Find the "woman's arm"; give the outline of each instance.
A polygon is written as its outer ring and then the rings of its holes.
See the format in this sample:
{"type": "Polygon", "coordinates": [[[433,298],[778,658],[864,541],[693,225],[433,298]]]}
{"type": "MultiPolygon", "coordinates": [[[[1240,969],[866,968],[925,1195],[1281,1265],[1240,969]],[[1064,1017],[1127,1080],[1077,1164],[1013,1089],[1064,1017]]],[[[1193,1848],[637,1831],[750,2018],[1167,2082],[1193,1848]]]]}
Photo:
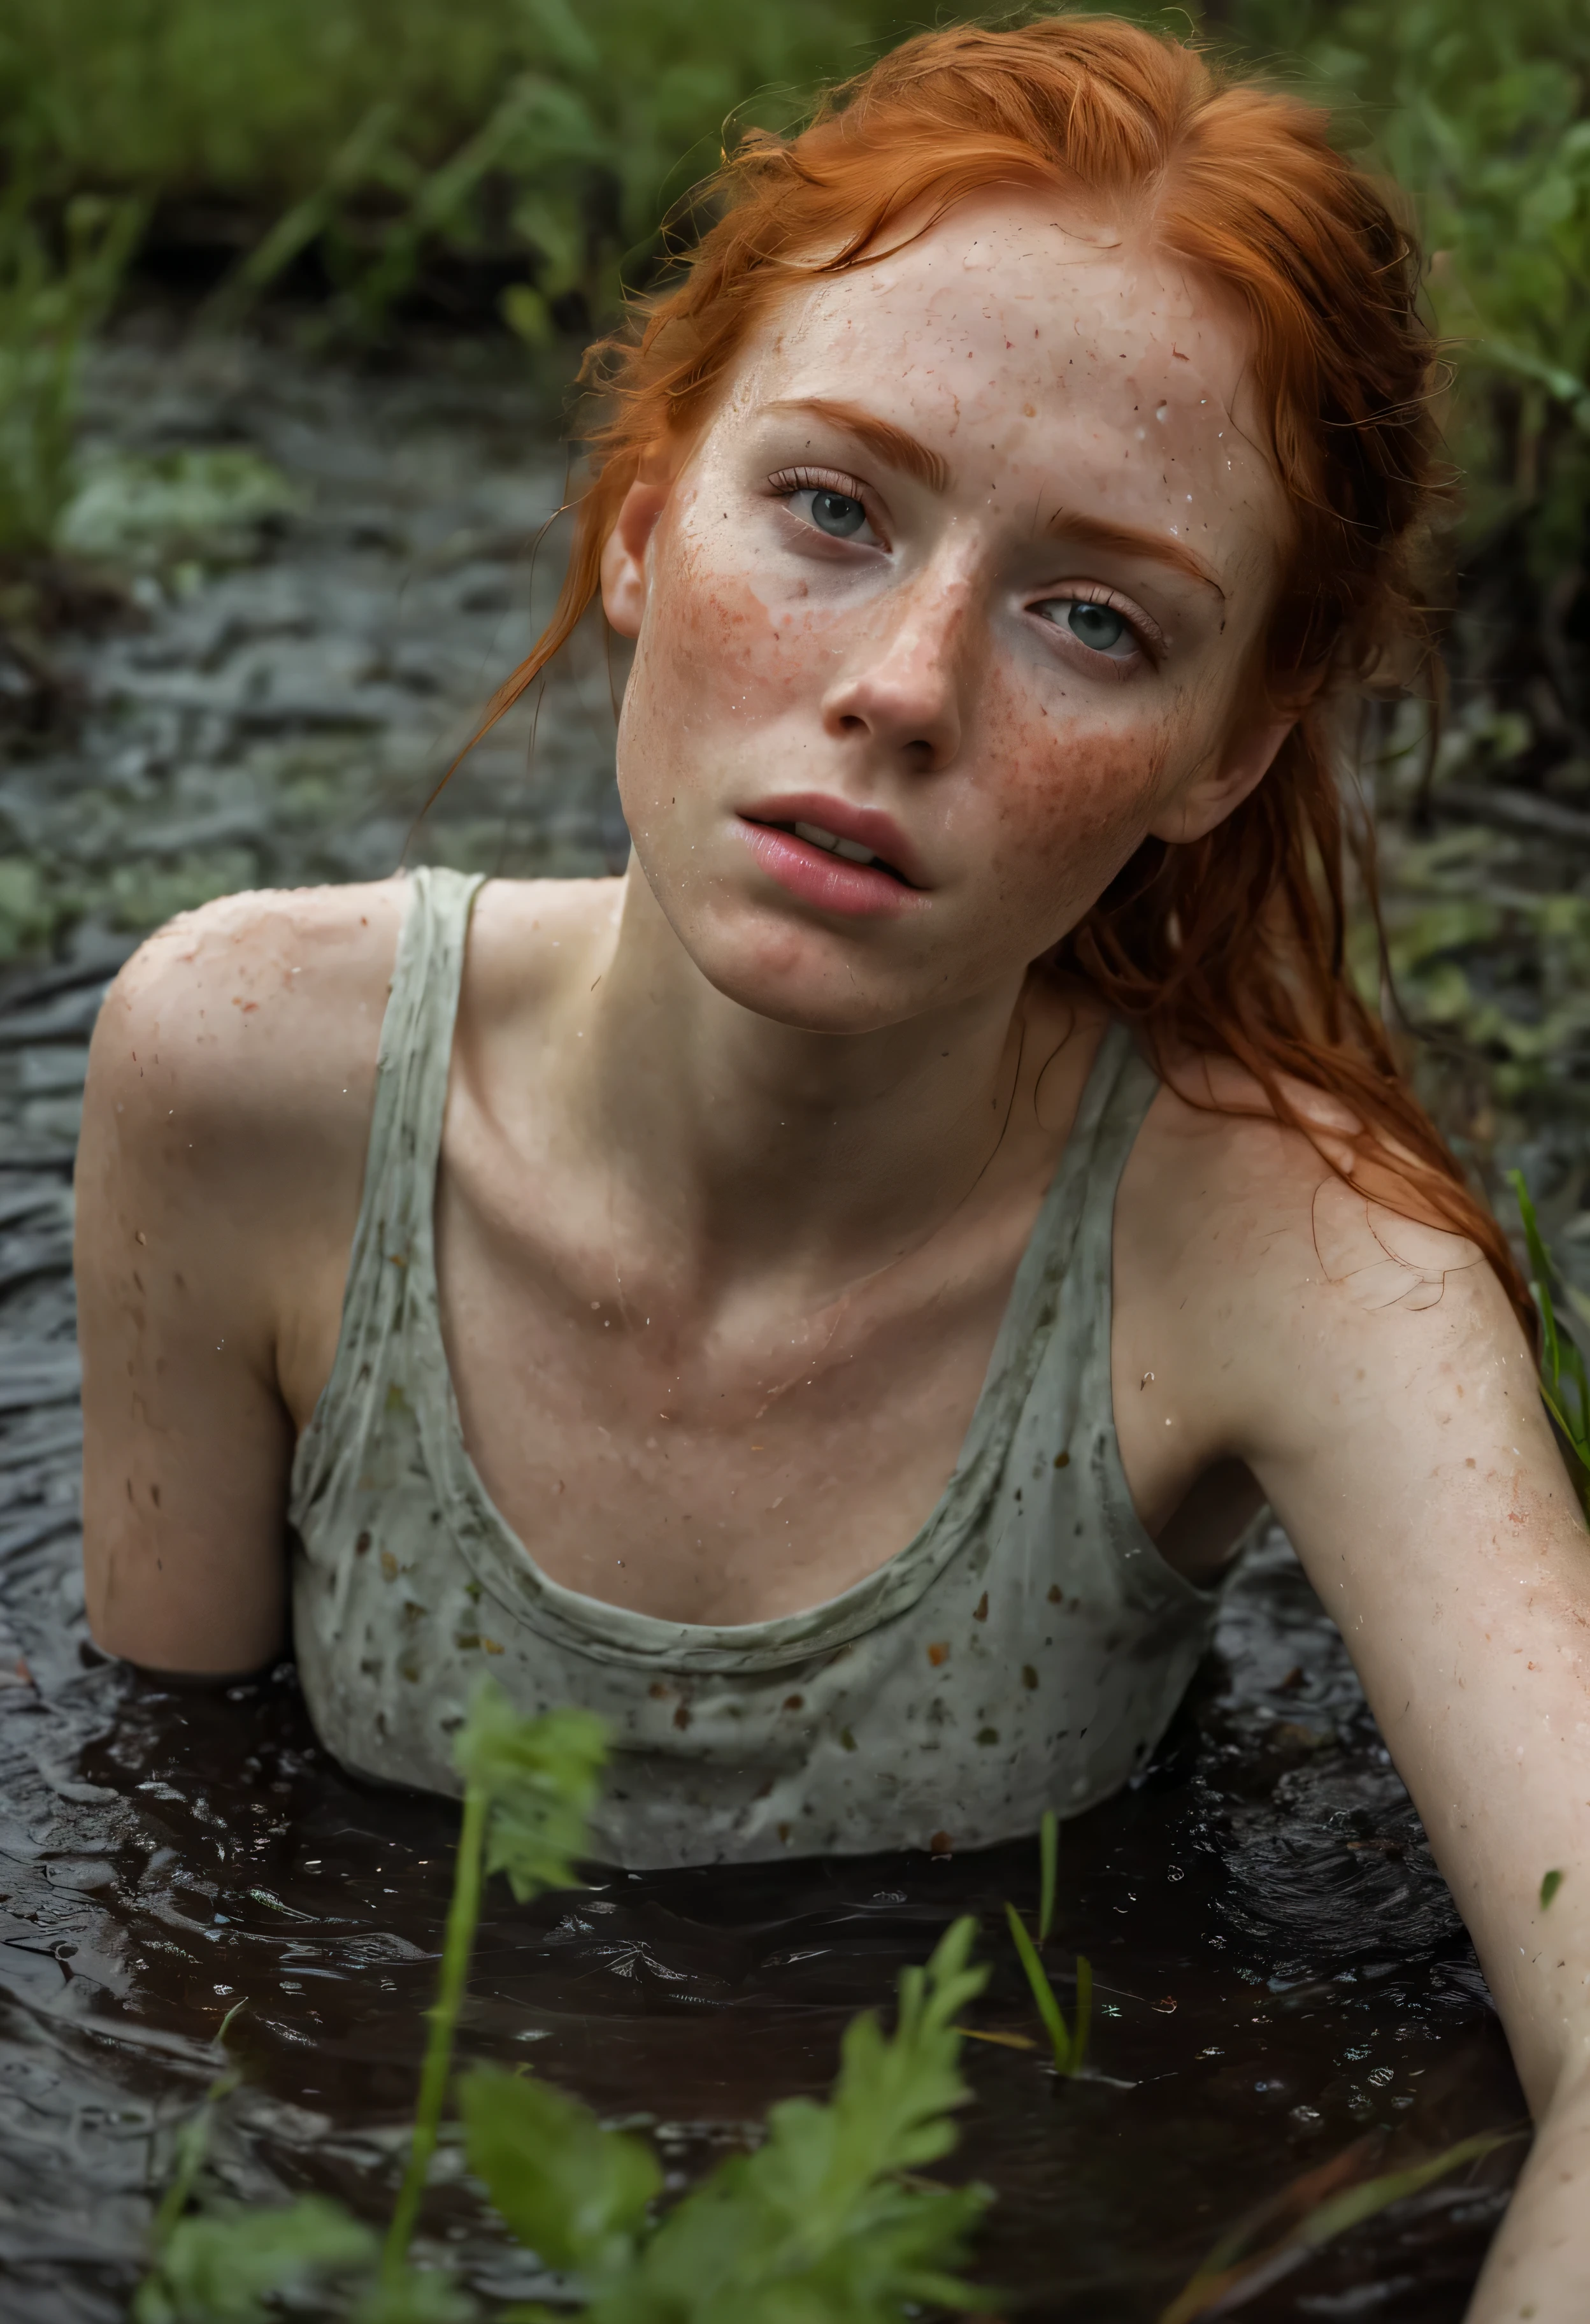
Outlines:
{"type": "Polygon", "coordinates": [[[1535,2314],[1541,2324],[1579,2324],[1590,2302],[1590,1544],[1538,1395],[1534,1363],[1500,1287],[1470,1244],[1371,1207],[1326,1173],[1306,1141],[1271,1124],[1218,1122],[1171,1101],[1163,1103],[1140,1170],[1135,1156],[1117,1226],[1117,1400],[1124,1457],[1144,1514],[1176,1495],[1174,1441],[1195,1468],[1219,1453],[1245,1459],[1264,1489],[1348,1646],[1380,1726],[1475,1941],[1541,2135],[1527,2178],[1471,2310],[1472,2324],[1535,2314]]]}
{"type": "Polygon", "coordinates": [[[1586,2216],[1586,2198],[1590,2191],[1590,2072],[1581,2071],[1574,2080],[1564,2079],[1546,2111],[1539,2116],[1535,2141],[1506,2217],[1490,2251],[1469,2313],[1468,2324],[1514,2324],[1517,2319],[1545,2324],[1590,2316],[1590,2221],[1586,2216]]]}
{"type": "Polygon", "coordinates": [[[110,990],[92,1042],[77,1177],[77,1281],[84,1371],[86,1582],[90,1628],[105,1650],[161,1671],[220,1676],[257,1667],[281,1648],[286,1628],[285,1505],[294,1441],[330,1362],[368,1132],[380,1017],[396,931],[397,899],[389,888],[234,898],[175,922],[140,950],[110,990]]]}

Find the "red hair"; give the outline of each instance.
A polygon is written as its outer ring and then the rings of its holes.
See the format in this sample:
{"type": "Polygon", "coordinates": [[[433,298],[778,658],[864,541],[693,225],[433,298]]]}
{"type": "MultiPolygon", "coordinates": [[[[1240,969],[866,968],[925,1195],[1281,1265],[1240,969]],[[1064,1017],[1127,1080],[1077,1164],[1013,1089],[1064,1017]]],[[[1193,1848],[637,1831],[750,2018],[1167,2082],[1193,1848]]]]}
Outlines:
{"type": "Polygon", "coordinates": [[[1228,1056],[1255,1078],[1276,1116],[1318,1139],[1286,1092],[1289,1077],[1340,1100],[1363,1125],[1352,1181],[1470,1237],[1483,1249],[1532,1334],[1533,1313],[1505,1238],[1402,1079],[1384,1028],[1357,995],[1346,967],[1346,856],[1355,851],[1374,895],[1367,838],[1345,830],[1333,734],[1345,702],[1377,669],[1388,639],[1425,648],[1410,567],[1436,489],[1431,341],[1420,318],[1418,253],[1373,181],[1333,148],[1320,108],[1220,73],[1192,48],[1111,18],[1061,15],[1016,30],[951,29],[914,38],[827,97],[809,127],[790,139],[750,132],[703,193],[710,226],[673,281],[638,303],[626,328],[592,349],[583,374],[604,397],[567,572],[552,622],[487,709],[492,724],[565,643],[599,590],[602,549],[649,450],[700,429],[758,326],[795,289],[878,256],[907,211],[917,233],[965,197],[1002,183],[1048,187],[1143,224],[1159,246],[1242,300],[1252,331],[1251,377],[1293,522],[1290,551],[1255,678],[1270,701],[1301,709],[1266,779],[1214,832],[1187,845],[1147,840],[1053,955],[1117,1014],[1134,1020],[1162,1074],[1198,1053],[1228,1056]]]}

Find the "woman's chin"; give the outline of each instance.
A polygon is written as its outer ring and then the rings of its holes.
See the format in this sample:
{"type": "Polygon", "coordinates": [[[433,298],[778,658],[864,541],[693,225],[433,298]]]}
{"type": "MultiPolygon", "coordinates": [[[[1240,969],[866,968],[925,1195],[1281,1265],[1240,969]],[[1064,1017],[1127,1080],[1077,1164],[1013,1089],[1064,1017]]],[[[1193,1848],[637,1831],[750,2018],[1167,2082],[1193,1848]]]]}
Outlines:
{"type": "MultiPolygon", "coordinates": [[[[863,1036],[954,1007],[1016,965],[986,957],[986,946],[970,947],[962,975],[957,973],[951,929],[936,926],[931,938],[924,921],[938,918],[933,908],[896,918],[828,915],[748,895],[743,878],[674,877],[676,868],[666,860],[650,862],[638,844],[635,874],[648,889],[655,936],[676,945],[699,974],[721,995],[756,1016],[793,1029],[837,1036],[863,1036]]],[[[933,899],[942,911],[948,899],[933,899]]]]}
{"type": "Polygon", "coordinates": [[[942,968],[930,975],[924,962],[881,961],[872,946],[856,942],[853,936],[776,924],[770,930],[761,915],[735,916],[675,929],[697,971],[720,994],[749,1012],[791,1029],[840,1036],[862,1036],[923,1015],[946,998],[942,968]]]}
{"type": "Polygon", "coordinates": [[[859,964],[853,978],[822,964],[794,970],[733,955],[697,959],[696,965],[718,992],[749,1012],[791,1029],[833,1036],[863,1036],[920,1016],[925,1012],[925,996],[911,990],[905,981],[869,973],[859,964]]]}

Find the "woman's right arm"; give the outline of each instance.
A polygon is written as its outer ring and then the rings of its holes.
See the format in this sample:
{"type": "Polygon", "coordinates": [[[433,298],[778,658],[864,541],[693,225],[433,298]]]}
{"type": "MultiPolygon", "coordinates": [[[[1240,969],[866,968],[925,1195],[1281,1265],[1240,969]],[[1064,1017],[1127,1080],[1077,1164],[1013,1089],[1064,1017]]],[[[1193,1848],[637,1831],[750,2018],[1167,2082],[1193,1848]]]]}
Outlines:
{"type": "Polygon", "coordinates": [[[294,1443],[330,1365],[360,1193],[380,1027],[403,894],[400,883],[228,899],[173,922],[142,948],[111,987],[92,1042],[77,1176],[77,1283],[83,1363],[85,1566],[89,1627],[104,1650],[157,1671],[219,1677],[257,1668],[282,1648],[287,1624],[286,1500],[294,1443]]]}

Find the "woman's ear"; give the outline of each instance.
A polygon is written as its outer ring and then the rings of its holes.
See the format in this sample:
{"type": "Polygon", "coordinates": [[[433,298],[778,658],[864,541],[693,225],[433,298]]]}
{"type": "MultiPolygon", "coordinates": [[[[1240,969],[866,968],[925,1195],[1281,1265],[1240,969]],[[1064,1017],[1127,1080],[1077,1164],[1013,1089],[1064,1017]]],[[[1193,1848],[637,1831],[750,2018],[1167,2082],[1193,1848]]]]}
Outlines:
{"type": "Polygon", "coordinates": [[[1294,708],[1240,729],[1218,757],[1210,757],[1149,825],[1150,835],[1170,844],[1190,844],[1211,832],[1253,792],[1269,770],[1286,739],[1298,723],[1299,711],[1294,708]]]}
{"type": "Polygon", "coordinates": [[[645,472],[629,489],[602,551],[601,566],[602,603],[608,622],[615,632],[632,640],[639,635],[648,592],[648,550],[654,532],[666,502],[671,478],[645,472]]]}

